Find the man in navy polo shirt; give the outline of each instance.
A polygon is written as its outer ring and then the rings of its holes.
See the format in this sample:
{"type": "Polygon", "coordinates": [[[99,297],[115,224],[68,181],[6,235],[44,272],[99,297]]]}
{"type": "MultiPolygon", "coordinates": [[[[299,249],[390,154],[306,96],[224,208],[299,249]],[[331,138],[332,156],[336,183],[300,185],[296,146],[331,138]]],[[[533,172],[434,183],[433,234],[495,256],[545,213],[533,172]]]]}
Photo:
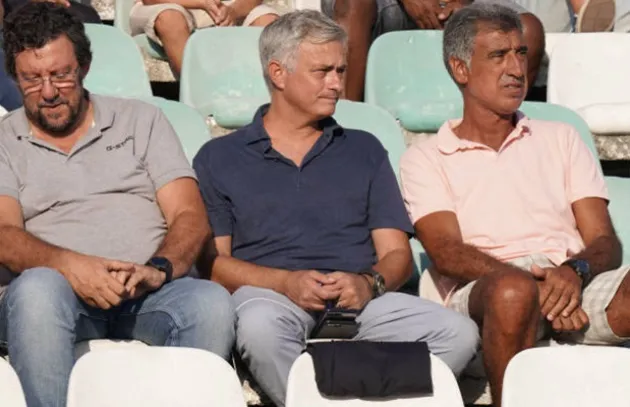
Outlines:
{"type": "Polygon", "coordinates": [[[426,341],[431,351],[442,359],[458,374],[477,351],[478,330],[472,322],[438,305],[413,296],[394,292],[411,276],[412,260],[408,237],[413,231],[385,150],[374,136],[365,132],[340,128],[331,117],[342,89],[345,67],[346,35],[342,29],[323,14],[312,11],[299,11],[282,16],[264,30],[260,39],[260,51],[264,74],[271,93],[271,104],[259,108],[253,123],[231,135],[211,141],[202,148],[194,162],[215,238],[202,269],[232,292],[237,308],[237,350],[263,389],[278,406],[283,406],[290,367],[305,347],[306,338],[315,325],[314,312],[323,310],[327,301],[336,302],[338,307],[362,310],[357,320],[360,324],[357,340],[392,341],[426,341]]]}

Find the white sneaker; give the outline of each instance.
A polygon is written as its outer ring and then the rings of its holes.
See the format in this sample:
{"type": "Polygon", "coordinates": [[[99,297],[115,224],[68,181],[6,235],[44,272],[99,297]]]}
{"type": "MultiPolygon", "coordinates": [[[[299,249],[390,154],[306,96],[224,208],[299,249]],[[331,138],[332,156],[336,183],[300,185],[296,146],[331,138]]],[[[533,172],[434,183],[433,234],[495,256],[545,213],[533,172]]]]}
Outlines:
{"type": "Polygon", "coordinates": [[[576,28],[576,32],[604,32],[611,31],[614,25],[615,13],[615,0],[586,0],[583,4],[580,11],[577,16],[576,28]]]}

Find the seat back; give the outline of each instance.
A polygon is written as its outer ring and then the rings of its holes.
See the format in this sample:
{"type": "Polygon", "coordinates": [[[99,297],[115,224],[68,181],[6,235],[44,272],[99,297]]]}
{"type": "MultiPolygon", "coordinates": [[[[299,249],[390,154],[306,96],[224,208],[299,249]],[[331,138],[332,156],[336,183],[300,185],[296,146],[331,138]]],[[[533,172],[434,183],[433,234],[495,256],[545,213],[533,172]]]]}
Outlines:
{"type": "Polygon", "coordinates": [[[0,406],[5,407],[27,407],[22,387],[19,379],[14,369],[10,366],[8,362],[1,358],[0,359],[0,381],[1,385],[0,394],[0,406]]]}
{"type": "Polygon", "coordinates": [[[630,102],[630,94],[619,90],[630,88],[630,77],[624,67],[630,65],[630,37],[623,33],[581,33],[561,38],[554,47],[550,62],[548,78],[548,91],[547,98],[549,102],[559,104],[576,110],[590,105],[599,104],[625,103],[630,102]]]}
{"type": "Polygon", "coordinates": [[[446,69],[442,57],[442,32],[429,30],[412,30],[387,33],[378,37],[370,48],[367,65],[365,92],[365,102],[379,106],[390,112],[395,118],[399,119],[403,127],[413,132],[435,132],[447,119],[462,116],[462,98],[459,90],[446,69]]]}
{"type": "Polygon", "coordinates": [[[309,9],[319,11],[321,11],[321,0],[293,0],[293,8],[296,10],[305,10],[309,9]]]}
{"type": "Polygon", "coordinates": [[[205,117],[211,114],[220,126],[233,129],[244,126],[251,121],[256,110],[260,105],[269,101],[270,97],[263,78],[261,64],[259,60],[258,41],[262,29],[258,27],[224,27],[205,30],[198,30],[191,36],[186,45],[180,82],[180,100],[200,112],[205,117]]]}
{"type": "Polygon", "coordinates": [[[196,111],[183,103],[155,97],[147,101],[161,108],[164,113],[176,132],[183,147],[185,153],[190,163],[203,145],[210,140],[210,132],[202,116],[196,111]]]}
{"type": "Polygon", "coordinates": [[[71,373],[68,392],[68,407],[135,407],[140,406],[163,407],[181,406],[192,407],[221,406],[230,407],[245,407],[241,386],[235,372],[229,364],[217,355],[199,349],[168,347],[128,347],[88,353],[77,361],[71,373]]]}
{"type": "Polygon", "coordinates": [[[294,362],[289,375],[286,402],[286,407],[360,407],[364,406],[403,407],[463,407],[461,395],[455,378],[452,372],[445,363],[431,354],[431,371],[434,391],[432,396],[397,398],[376,400],[340,398],[330,398],[323,395],[318,391],[312,359],[309,353],[304,353],[294,362]]]}
{"type": "Polygon", "coordinates": [[[120,30],[110,26],[98,24],[85,24],[87,34],[91,42],[93,57],[89,72],[85,80],[85,87],[94,93],[123,97],[136,98],[144,98],[153,96],[149,80],[140,51],[131,37],[120,30]]]}
{"type": "Polygon", "coordinates": [[[504,378],[502,407],[559,407],[626,406],[630,397],[630,388],[627,384],[627,378],[630,373],[630,350],[624,348],[585,346],[563,346],[557,347],[529,349],[519,353],[509,362],[504,378]]]}
{"type": "Polygon", "coordinates": [[[115,0],[115,7],[114,26],[120,29],[127,34],[131,34],[130,21],[129,17],[131,9],[137,0],[115,0]]]}

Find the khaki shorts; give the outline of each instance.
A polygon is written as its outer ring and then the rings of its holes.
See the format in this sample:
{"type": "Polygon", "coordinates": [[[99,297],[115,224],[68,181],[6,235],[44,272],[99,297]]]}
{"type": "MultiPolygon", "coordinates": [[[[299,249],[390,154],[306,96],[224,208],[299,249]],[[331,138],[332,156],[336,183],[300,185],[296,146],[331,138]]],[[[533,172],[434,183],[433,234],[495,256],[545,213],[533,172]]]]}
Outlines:
{"type": "MultiPolygon", "coordinates": [[[[180,12],[185,18],[191,32],[195,30],[215,26],[215,22],[206,11],[199,9],[187,9],[178,4],[170,3],[166,3],[151,5],[145,5],[141,2],[136,2],[130,11],[130,25],[131,35],[145,34],[152,40],[161,45],[162,44],[155,31],[154,27],[156,19],[161,12],[168,10],[175,10],[180,12]]],[[[267,5],[259,5],[252,10],[243,21],[242,26],[249,26],[258,18],[264,15],[270,14],[279,15],[280,13],[272,7],[267,5]]],[[[232,1],[225,1],[224,4],[230,4],[232,1]]]]}
{"type": "MultiPolygon", "coordinates": [[[[618,269],[602,273],[596,276],[582,293],[582,307],[589,319],[589,324],[586,331],[578,333],[562,334],[561,339],[572,343],[592,345],[616,345],[630,340],[630,338],[622,338],[614,334],[608,322],[606,310],[617,291],[624,278],[630,269],[627,265],[618,269]]],[[[467,284],[453,293],[447,306],[465,315],[469,316],[468,304],[471,291],[476,282],[474,281],[467,284]]],[[[545,256],[535,255],[516,259],[510,263],[520,268],[528,270],[535,264],[541,267],[550,267],[554,266],[545,256]]],[[[538,334],[539,340],[552,334],[551,325],[541,318],[538,334]]]]}

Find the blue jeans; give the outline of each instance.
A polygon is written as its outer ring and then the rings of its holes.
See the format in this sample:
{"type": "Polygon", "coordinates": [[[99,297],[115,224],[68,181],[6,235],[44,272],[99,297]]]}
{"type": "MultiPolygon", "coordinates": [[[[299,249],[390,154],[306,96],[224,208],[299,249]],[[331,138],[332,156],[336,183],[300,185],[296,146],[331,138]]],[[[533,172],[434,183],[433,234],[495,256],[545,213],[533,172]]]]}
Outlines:
{"type": "Polygon", "coordinates": [[[213,352],[227,359],[230,355],[234,340],[234,309],[229,293],[217,283],[187,277],[175,280],[141,299],[128,301],[113,309],[106,311],[89,306],[77,297],[66,279],[55,270],[43,267],[27,270],[11,283],[0,301],[0,341],[7,342],[10,361],[21,381],[29,407],[65,407],[68,381],[74,362],[74,344],[79,341],[102,338],[125,339],[136,339],[151,345],[199,348],[213,352]]]}

